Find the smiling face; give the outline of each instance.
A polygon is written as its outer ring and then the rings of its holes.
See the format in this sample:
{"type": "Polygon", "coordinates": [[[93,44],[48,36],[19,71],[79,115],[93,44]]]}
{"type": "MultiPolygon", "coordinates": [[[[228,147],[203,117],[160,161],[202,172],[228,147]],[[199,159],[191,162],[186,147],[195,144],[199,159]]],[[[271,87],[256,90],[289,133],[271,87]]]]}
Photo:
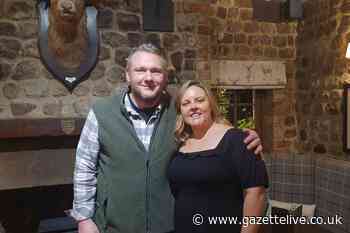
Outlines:
{"type": "Polygon", "coordinates": [[[164,63],[162,59],[159,55],[148,52],[143,51],[139,51],[132,55],[128,64],[126,75],[126,78],[131,89],[131,94],[133,99],[140,108],[151,107],[155,106],[159,103],[162,91],[164,90],[167,84],[167,76],[164,68],[164,63]]]}
{"type": "Polygon", "coordinates": [[[193,85],[188,88],[184,93],[181,99],[180,106],[181,113],[185,124],[189,125],[192,129],[199,127],[205,127],[209,125],[213,122],[212,115],[212,109],[210,105],[209,97],[203,89],[197,86],[193,85]]]}

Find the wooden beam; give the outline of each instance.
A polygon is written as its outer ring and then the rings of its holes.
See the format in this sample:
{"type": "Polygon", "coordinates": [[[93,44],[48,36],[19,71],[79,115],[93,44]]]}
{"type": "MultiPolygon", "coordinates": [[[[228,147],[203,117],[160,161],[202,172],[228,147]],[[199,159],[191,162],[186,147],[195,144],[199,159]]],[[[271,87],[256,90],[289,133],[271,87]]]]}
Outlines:
{"type": "Polygon", "coordinates": [[[48,136],[75,136],[80,135],[85,119],[83,118],[65,118],[61,119],[55,118],[47,118],[45,119],[18,119],[4,120],[0,120],[0,139],[21,138],[26,138],[48,136]]]}

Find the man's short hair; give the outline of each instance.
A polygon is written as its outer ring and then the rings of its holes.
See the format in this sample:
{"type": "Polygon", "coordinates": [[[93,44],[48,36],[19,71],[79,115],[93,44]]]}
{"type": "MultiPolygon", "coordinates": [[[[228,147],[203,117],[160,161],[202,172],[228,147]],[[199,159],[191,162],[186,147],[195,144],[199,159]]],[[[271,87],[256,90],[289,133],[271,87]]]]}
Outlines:
{"type": "Polygon", "coordinates": [[[162,65],[163,68],[166,72],[168,69],[168,64],[164,51],[156,46],[150,43],[146,43],[139,45],[139,46],[132,49],[129,54],[127,58],[127,69],[129,68],[131,59],[135,53],[140,52],[146,52],[154,54],[160,56],[163,64],[162,65]]]}

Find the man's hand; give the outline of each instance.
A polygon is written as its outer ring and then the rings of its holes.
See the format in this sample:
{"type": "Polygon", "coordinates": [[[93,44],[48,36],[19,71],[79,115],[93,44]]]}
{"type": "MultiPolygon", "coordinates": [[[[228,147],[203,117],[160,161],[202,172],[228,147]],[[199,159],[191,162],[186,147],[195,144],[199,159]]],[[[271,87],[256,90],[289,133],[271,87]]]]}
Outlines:
{"type": "Polygon", "coordinates": [[[79,221],[78,224],[78,233],[99,233],[99,231],[96,225],[92,220],[93,219],[87,219],[85,220],[79,221]]]}
{"type": "Polygon", "coordinates": [[[254,150],[254,152],[256,155],[260,154],[263,150],[263,146],[262,146],[260,137],[259,136],[256,131],[249,129],[243,129],[243,132],[248,133],[247,137],[244,139],[244,143],[247,145],[247,149],[250,150],[254,150]]]}

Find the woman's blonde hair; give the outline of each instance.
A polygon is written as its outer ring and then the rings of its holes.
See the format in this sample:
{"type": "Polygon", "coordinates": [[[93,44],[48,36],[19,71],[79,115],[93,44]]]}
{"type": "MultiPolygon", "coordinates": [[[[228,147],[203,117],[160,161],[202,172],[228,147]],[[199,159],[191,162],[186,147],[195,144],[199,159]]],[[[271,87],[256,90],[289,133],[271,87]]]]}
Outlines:
{"type": "Polygon", "coordinates": [[[211,116],[214,122],[219,123],[228,124],[226,125],[231,125],[223,116],[220,111],[217,103],[211,91],[205,85],[198,81],[192,80],[188,80],[190,81],[185,82],[179,89],[176,96],[175,103],[175,104],[177,115],[175,130],[175,137],[178,142],[181,143],[185,142],[191,135],[192,133],[191,127],[185,123],[181,113],[181,101],[184,95],[188,88],[192,87],[190,86],[195,86],[201,88],[205,93],[208,98],[209,103],[211,110],[211,116]]]}

